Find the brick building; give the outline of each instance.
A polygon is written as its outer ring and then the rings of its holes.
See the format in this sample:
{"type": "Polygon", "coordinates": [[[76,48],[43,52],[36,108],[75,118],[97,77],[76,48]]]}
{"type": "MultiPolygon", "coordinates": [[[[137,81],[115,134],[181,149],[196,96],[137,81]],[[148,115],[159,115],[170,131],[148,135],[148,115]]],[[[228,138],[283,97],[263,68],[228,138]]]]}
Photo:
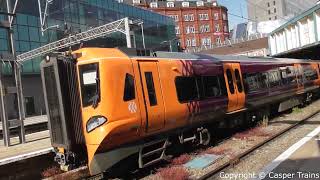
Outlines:
{"type": "Polygon", "coordinates": [[[139,6],[143,8],[147,8],[152,11],[160,13],[171,17],[175,20],[176,24],[175,30],[180,42],[180,45],[183,49],[204,46],[209,46],[213,44],[217,44],[222,43],[229,37],[229,32],[228,21],[227,8],[223,6],[219,6],[216,1],[212,0],[202,1],[159,1],[137,0],[125,0],[121,2],[132,4],[135,6],[139,6]]]}

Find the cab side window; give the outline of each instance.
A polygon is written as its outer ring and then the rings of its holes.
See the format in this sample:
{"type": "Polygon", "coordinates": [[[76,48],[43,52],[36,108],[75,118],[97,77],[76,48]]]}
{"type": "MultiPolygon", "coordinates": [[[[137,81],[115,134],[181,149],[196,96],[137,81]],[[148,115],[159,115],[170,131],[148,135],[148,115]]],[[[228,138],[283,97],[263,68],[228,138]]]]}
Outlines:
{"type": "Polygon", "coordinates": [[[134,78],[131,74],[127,73],[125,78],[124,93],[123,100],[125,101],[129,101],[135,99],[135,91],[134,78]]]}

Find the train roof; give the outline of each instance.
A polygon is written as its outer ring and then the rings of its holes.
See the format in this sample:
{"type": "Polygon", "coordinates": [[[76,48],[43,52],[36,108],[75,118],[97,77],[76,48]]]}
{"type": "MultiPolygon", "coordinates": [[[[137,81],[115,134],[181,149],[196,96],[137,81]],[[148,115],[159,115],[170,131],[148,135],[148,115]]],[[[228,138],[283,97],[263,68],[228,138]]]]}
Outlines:
{"type": "MultiPolygon", "coordinates": [[[[151,59],[155,58],[159,59],[160,58],[166,60],[189,60],[193,61],[202,60],[209,60],[217,62],[235,62],[233,61],[248,63],[253,62],[260,63],[258,62],[265,63],[295,63],[312,62],[316,62],[311,60],[303,59],[276,58],[270,57],[255,57],[241,56],[221,55],[205,54],[193,53],[173,52],[169,52],[159,51],[153,52],[149,50],[141,50],[130,48],[83,48],[76,51],[74,53],[80,52],[84,53],[88,57],[96,58],[97,55],[101,57],[108,58],[117,58],[126,57],[139,59],[140,58],[151,59]],[[106,54],[109,57],[105,57],[106,54]]],[[[83,58],[78,59],[81,61],[83,58]]]]}
{"type": "Polygon", "coordinates": [[[301,63],[306,62],[311,62],[311,60],[309,59],[299,59],[285,58],[263,57],[238,56],[226,55],[204,54],[196,53],[174,52],[158,51],[151,53],[153,52],[142,53],[141,50],[131,49],[125,48],[120,50],[132,58],[151,57],[156,58],[173,59],[173,60],[177,59],[182,60],[180,59],[187,60],[210,60],[218,62],[225,61],[229,61],[250,62],[263,62],[286,63],[290,62],[294,63],[297,62],[301,63]]]}

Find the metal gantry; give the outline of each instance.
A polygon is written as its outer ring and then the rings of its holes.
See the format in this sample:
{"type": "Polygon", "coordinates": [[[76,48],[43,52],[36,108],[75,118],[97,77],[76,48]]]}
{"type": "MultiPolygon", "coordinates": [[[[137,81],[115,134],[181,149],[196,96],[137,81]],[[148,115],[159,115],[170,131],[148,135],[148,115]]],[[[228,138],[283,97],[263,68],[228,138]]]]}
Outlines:
{"type": "Polygon", "coordinates": [[[128,18],[124,18],[104,25],[93,28],[81,33],[76,34],[54,42],[48,44],[30,51],[21,54],[17,56],[17,61],[20,62],[26,61],[36,57],[41,56],[54,51],[72,46],[73,45],[79,44],[83,42],[91,40],[111,34],[115,32],[120,32],[126,35],[127,37],[127,46],[131,48],[131,43],[129,33],[129,23],[128,18]]]}

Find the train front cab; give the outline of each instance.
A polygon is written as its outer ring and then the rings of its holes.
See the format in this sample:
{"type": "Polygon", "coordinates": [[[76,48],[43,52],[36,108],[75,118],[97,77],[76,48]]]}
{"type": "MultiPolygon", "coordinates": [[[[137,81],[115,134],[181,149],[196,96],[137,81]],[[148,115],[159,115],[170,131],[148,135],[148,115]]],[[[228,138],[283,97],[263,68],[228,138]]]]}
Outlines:
{"type": "Polygon", "coordinates": [[[141,119],[140,104],[136,87],[135,74],[131,60],[124,54],[120,51],[115,49],[108,49],[90,48],[79,51],[82,55],[78,60],[77,67],[78,65],[79,85],[82,98],[82,115],[84,131],[88,155],[88,167],[92,175],[100,173],[109,168],[116,163],[137,151],[138,147],[134,145],[128,146],[123,146],[123,144],[139,140],[142,123],[141,119]]]}

